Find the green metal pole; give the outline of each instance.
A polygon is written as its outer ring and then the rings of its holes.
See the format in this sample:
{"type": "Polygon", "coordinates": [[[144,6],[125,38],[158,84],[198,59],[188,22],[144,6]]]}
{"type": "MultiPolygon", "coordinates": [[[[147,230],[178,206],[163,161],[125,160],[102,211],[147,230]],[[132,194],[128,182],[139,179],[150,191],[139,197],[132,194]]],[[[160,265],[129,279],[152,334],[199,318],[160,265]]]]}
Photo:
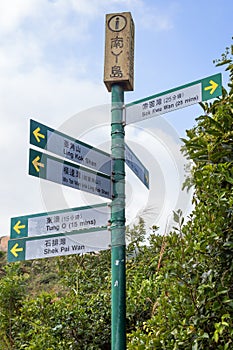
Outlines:
{"type": "Polygon", "coordinates": [[[111,345],[112,350],[126,350],[126,288],[125,265],[125,163],[124,140],[123,112],[124,96],[124,90],[119,84],[112,84],[112,110],[111,133],[111,140],[112,138],[111,148],[113,163],[113,195],[111,217],[111,236],[112,256],[111,260],[112,266],[112,296],[111,345]]]}

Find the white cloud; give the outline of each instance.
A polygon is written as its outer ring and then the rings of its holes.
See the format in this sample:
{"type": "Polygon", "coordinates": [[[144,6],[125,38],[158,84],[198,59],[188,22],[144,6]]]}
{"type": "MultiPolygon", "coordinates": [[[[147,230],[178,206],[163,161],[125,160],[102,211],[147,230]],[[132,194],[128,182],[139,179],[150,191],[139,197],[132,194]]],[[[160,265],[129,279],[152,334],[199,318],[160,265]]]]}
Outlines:
{"type": "Polygon", "coordinates": [[[2,47],[0,53],[0,68],[1,76],[8,76],[8,80],[11,76],[13,78],[16,72],[20,70],[29,70],[31,66],[36,66],[40,64],[43,54],[42,50],[40,46],[36,40],[28,35],[27,36],[20,33],[16,34],[14,40],[9,38],[2,47]]]}
{"type": "MultiPolygon", "coordinates": [[[[78,80],[64,74],[58,75],[41,68],[27,74],[17,73],[13,79],[7,79],[7,76],[1,80],[1,89],[0,93],[1,101],[0,105],[1,123],[1,132],[0,145],[1,159],[0,190],[2,200],[0,202],[0,216],[5,219],[0,220],[0,236],[9,233],[9,218],[15,216],[44,211],[40,196],[41,196],[39,182],[34,178],[28,176],[28,159],[29,139],[29,119],[32,118],[56,129],[61,124],[79,111],[101,103],[106,103],[108,99],[105,88],[102,83],[96,84],[87,80],[78,80]]],[[[74,136],[75,138],[75,130],[73,130],[74,136]]]]}
{"type": "Polygon", "coordinates": [[[10,0],[6,1],[1,1],[0,4],[0,30],[6,33],[8,33],[14,31],[21,23],[27,16],[35,16],[39,7],[42,8],[41,4],[42,6],[43,1],[37,0],[10,0]]]}
{"type": "MultiPolygon", "coordinates": [[[[104,28],[105,13],[131,11],[134,19],[140,25],[149,26],[157,17],[158,24],[156,28],[167,29],[172,20],[172,11],[168,14],[155,11],[156,5],[152,6],[154,15],[151,15],[149,6],[146,1],[138,0],[41,0],[10,0],[0,2],[0,34],[1,38],[0,57],[0,96],[1,134],[0,143],[2,172],[0,178],[0,191],[2,199],[0,209],[4,219],[0,221],[0,232],[6,234],[9,227],[9,217],[42,211],[41,204],[39,183],[33,178],[27,176],[29,139],[28,121],[30,117],[54,128],[63,123],[65,119],[84,109],[110,102],[110,97],[101,81],[95,84],[96,76],[102,68],[100,61],[102,53],[96,52],[93,46],[97,33],[103,36],[104,28]],[[100,32],[100,23],[103,30],[100,32]],[[98,25],[97,31],[93,28],[98,25]]],[[[104,36],[99,38],[100,42],[95,43],[98,47],[104,43],[104,36]]]]}
{"type": "Polygon", "coordinates": [[[106,13],[117,12],[133,11],[141,6],[145,3],[141,0],[102,0],[70,0],[70,2],[76,12],[82,14],[87,15],[92,17],[95,16],[100,15],[100,14],[104,16],[106,13]]]}
{"type": "Polygon", "coordinates": [[[176,5],[170,5],[164,9],[155,5],[148,5],[147,1],[137,0],[115,0],[110,2],[106,0],[56,0],[52,1],[46,0],[16,0],[12,1],[4,1],[0,2],[0,31],[1,39],[0,62],[0,70],[1,74],[13,74],[17,71],[28,70],[42,66],[46,63],[48,69],[48,65],[55,67],[61,56],[63,57],[63,63],[67,62],[66,67],[73,66],[74,60],[77,64],[76,72],[80,72],[80,66],[83,73],[85,69],[84,59],[94,53],[79,51],[79,55],[78,64],[74,53],[78,50],[79,42],[86,43],[95,33],[92,28],[95,24],[94,18],[103,16],[103,29],[104,27],[104,17],[106,13],[118,11],[131,11],[133,16],[138,25],[151,30],[169,30],[173,25],[173,18],[177,10],[176,5]]]}
{"type": "Polygon", "coordinates": [[[105,2],[106,4],[106,1],[102,1],[94,0],[90,1],[82,0],[71,0],[67,2],[69,2],[72,8],[76,13],[81,14],[87,16],[93,17],[97,15],[102,7],[105,2]]]}
{"type": "Polygon", "coordinates": [[[173,210],[182,209],[184,214],[188,213],[190,209],[190,203],[191,193],[186,193],[186,191],[181,191],[182,185],[185,179],[185,173],[184,168],[188,161],[182,155],[180,151],[181,142],[175,129],[161,116],[153,119],[153,127],[148,122],[149,128],[146,127],[146,123],[132,124],[127,127],[126,139],[129,139],[132,143],[132,148],[149,171],[150,183],[150,195],[147,202],[143,199],[142,203],[146,204],[144,210],[140,214],[145,220],[148,226],[155,224],[161,226],[160,233],[164,231],[166,225],[172,223],[172,215],[170,215],[173,210]]]}
{"type": "Polygon", "coordinates": [[[75,13],[72,13],[72,6],[63,1],[55,3],[44,0],[29,0],[21,1],[15,0],[12,7],[12,2],[0,2],[0,33],[1,39],[0,62],[0,69],[1,77],[5,75],[9,78],[20,72],[28,73],[29,71],[43,67],[48,70],[52,70],[57,68],[59,61],[65,66],[65,61],[68,72],[74,71],[74,61],[76,64],[76,72],[85,72],[85,62],[83,53],[79,51],[79,60],[73,53],[76,44],[76,50],[78,50],[78,41],[85,41],[89,36],[88,25],[89,21],[82,16],[74,19],[75,13]],[[68,55],[67,50],[70,51],[68,55]]]}
{"type": "Polygon", "coordinates": [[[146,29],[152,31],[160,32],[161,31],[166,31],[171,30],[174,26],[175,19],[176,15],[179,11],[179,5],[173,2],[168,5],[164,6],[158,5],[153,2],[153,4],[147,5],[146,1],[139,3],[136,11],[137,19],[137,27],[141,26],[146,29]],[[140,17],[139,15],[140,12],[140,17]]]}

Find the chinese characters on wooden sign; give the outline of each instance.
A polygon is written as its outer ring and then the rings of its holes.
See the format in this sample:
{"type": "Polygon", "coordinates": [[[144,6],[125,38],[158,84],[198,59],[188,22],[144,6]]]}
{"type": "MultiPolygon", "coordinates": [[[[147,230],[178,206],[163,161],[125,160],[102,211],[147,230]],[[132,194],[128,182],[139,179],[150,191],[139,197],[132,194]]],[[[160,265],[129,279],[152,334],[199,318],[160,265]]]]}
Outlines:
{"type": "Polygon", "coordinates": [[[134,83],[134,25],[132,17],[130,12],[125,12],[117,14],[106,14],[106,27],[105,50],[104,82],[109,92],[111,91],[111,87],[113,83],[121,84],[125,91],[132,91],[134,83]]]}

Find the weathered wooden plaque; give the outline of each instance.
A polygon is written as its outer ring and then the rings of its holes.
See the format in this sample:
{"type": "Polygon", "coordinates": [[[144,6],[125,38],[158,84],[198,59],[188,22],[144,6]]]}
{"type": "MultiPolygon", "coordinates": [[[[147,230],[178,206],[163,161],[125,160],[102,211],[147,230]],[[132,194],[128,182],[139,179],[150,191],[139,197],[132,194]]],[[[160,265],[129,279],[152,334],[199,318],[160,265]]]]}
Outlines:
{"type": "Polygon", "coordinates": [[[104,82],[110,93],[112,84],[118,84],[122,85],[125,91],[132,91],[134,87],[134,23],[130,12],[125,12],[121,13],[107,14],[106,17],[106,25],[105,48],[104,82]]]}

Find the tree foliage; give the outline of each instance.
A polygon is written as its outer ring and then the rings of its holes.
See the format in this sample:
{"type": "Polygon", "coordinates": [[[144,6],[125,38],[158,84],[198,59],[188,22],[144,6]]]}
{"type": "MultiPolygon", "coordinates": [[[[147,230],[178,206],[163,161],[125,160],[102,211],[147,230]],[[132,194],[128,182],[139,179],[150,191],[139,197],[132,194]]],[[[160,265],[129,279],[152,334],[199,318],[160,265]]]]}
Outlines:
{"type": "Polygon", "coordinates": [[[178,225],[176,232],[170,234],[166,239],[166,246],[163,256],[162,264],[155,274],[154,279],[154,299],[156,300],[151,317],[140,324],[129,336],[129,349],[204,349],[233,349],[233,343],[233,266],[232,262],[233,252],[233,193],[232,189],[233,179],[233,169],[232,165],[233,157],[233,62],[228,50],[217,63],[217,65],[227,65],[227,69],[230,73],[229,92],[223,88],[222,97],[209,104],[207,103],[201,104],[204,111],[203,115],[197,118],[197,125],[187,132],[187,139],[184,139],[184,150],[193,163],[192,176],[190,180],[195,189],[193,200],[195,208],[187,223],[183,225],[182,213],[178,211],[174,217],[178,225]]]}

